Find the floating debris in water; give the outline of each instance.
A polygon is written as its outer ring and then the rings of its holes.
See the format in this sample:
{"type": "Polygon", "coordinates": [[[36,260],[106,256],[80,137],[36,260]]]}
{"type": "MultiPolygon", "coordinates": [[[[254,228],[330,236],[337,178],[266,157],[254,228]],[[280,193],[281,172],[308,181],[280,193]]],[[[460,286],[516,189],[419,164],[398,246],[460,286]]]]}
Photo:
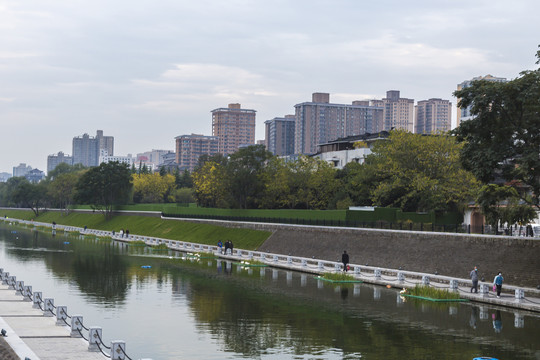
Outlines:
{"type": "Polygon", "coordinates": [[[145,269],[149,269],[152,267],[149,265],[144,265],[142,266],[141,267],[141,268],[145,269]]]}
{"type": "Polygon", "coordinates": [[[66,245],[71,243],[67,241],[66,241],[62,244],[66,244],[66,245]]]}

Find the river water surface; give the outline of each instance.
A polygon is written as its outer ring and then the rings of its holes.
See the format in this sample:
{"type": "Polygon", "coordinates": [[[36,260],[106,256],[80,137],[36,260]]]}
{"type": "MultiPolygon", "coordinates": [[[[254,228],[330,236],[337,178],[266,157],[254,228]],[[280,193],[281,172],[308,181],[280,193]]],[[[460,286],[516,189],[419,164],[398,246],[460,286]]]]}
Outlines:
{"type": "Polygon", "coordinates": [[[0,223],[0,267],[43,294],[43,298],[54,298],[55,305],[67,305],[69,315],[83,314],[85,326],[102,326],[104,343],[120,339],[126,341],[126,352],[132,359],[149,358],[156,360],[171,359],[368,359],[372,360],[405,359],[472,359],[483,355],[505,360],[540,359],[540,318],[537,314],[497,308],[471,303],[455,303],[451,305],[437,305],[419,301],[404,301],[397,290],[363,284],[336,286],[319,281],[312,275],[264,267],[243,268],[239,265],[207,256],[199,258],[183,253],[158,251],[95,238],[52,234],[48,231],[36,231],[0,223]]]}

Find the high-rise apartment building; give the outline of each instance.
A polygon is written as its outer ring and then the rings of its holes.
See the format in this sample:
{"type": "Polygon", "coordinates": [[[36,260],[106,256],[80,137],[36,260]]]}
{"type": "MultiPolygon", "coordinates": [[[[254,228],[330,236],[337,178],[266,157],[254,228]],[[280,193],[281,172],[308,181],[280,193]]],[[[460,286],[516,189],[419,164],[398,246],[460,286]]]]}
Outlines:
{"type": "Polygon", "coordinates": [[[383,109],[369,105],[368,101],[354,101],[351,105],[345,104],[334,104],[330,103],[330,95],[327,93],[312,93],[312,102],[306,102],[295,105],[295,153],[300,154],[313,154],[317,152],[317,146],[339,138],[355,135],[361,135],[367,133],[375,133],[381,131],[383,116],[383,109]]]}
{"type": "Polygon", "coordinates": [[[218,138],[218,152],[227,155],[235,152],[241,147],[255,144],[255,128],[256,110],[242,109],[240,104],[235,104],[229,104],[227,108],[220,108],[212,110],[212,135],[218,138]]]}
{"type": "Polygon", "coordinates": [[[266,149],[275,155],[281,156],[294,154],[295,126],[295,115],[287,115],[284,117],[277,117],[273,119],[265,121],[265,143],[266,149]]]}
{"type": "Polygon", "coordinates": [[[414,129],[414,99],[402,98],[400,96],[400,91],[396,90],[387,91],[387,96],[381,100],[372,100],[371,105],[385,109],[384,110],[383,121],[382,128],[378,131],[389,131],[393,129],[403,129],[413,133],[414,129]]]}
{"type": "Polygon", "coordinates": [[[218,147],[219,141],[217,136],[207,136],[196,134],[189,135],[176,136],[176,162],[180,170],[186,170],[193,171],[198,162],[200,156],[204,154],[211,155],[218,153],[218,147]]]}
{"type": "Polygon", "coordinates": [[[57,165],[61,163],[65,163],[69,165],[73,165],[73,159],[71,156],[67,155],[66,156],[63,152],[59,152],[55,155],[49,155],[47,158],[47,173],[48,173],[55,169],[57,165]]]}
{"type": "Polygon", "coordinates": [[[443,132],[447,132],[451,130],[451,104],[449,100],[444,100],[436,98],[431,98],[433,99],[418,101],[418,102],[415,108],[415,133],[422,134],[433,134],[443,132]]]}
{"type": "Polygon", "coordinates": [[[96,137],[91,137],[86,133],[79,137],[74,137],[72,144],[73,164],[81,164],[88,167],[91,166],[98,166],[100,153],[101,150],[106,150],[109,156],[114,156],[114,137],[110,136],[103,136],[103,131],[98,129],[96,137]]]}
{"type": "MultiPolygon", "coordinates": [[[[507,78],[495,77],[491,75],[489,73],[488,75],[475,77],[470,80],[466,80],[461,83],[457,85],[457,90],[461,90],[470,86],[471,86],[472,82],[481,80],[497,82],[507,82],[507,78]]],[[[462,121],[471,120],[472,116],[470,112],[472,107],[460,108],[458,105],[457,112],[457,121],[456,126],[459,126],[462,121]]],[[[457,101],[459,104],[459,97],[457,101]]]]}
{"type": "Polygon", "coordinates": [[[20,163],[18,166],[14,167],[13,168],[13,177],[23,177],[27,174],[32,170],[32,166],[28,166],[24,163],[20,163]]]}

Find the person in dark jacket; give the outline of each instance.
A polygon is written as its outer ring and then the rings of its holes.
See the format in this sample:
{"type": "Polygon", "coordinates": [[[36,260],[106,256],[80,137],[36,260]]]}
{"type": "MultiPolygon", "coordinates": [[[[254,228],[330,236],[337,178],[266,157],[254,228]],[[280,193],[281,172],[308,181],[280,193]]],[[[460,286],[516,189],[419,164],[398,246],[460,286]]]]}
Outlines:
{"type": "Polygon", "coordinates": [[[348,266],[347,266],[349,262],[349,256],[345,250],[342,255],[342,262],[344,267],[344,271],[348,271],[348,266]]]}

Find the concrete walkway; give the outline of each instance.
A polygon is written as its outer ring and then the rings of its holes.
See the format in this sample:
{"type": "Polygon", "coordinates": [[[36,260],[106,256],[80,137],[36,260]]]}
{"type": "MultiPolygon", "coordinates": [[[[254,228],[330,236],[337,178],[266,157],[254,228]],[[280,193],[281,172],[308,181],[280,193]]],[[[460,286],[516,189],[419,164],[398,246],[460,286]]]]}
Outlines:
{"type": "Polygon", "coordinates": [[[88,352],[88,342],[80,338],[70,338],[70,328],[65,325],[56,325],[56,317],[45,317],[40,309],[33,309],[31,301],[24,301],[22,296],[16,293],[15,289],[11,289],[6,285],[0,285],[0,327],[8,332],[5,338],[7,343],[21,359],[40,360],[101,360],[108,359],[100,352],[88,352]]]}

